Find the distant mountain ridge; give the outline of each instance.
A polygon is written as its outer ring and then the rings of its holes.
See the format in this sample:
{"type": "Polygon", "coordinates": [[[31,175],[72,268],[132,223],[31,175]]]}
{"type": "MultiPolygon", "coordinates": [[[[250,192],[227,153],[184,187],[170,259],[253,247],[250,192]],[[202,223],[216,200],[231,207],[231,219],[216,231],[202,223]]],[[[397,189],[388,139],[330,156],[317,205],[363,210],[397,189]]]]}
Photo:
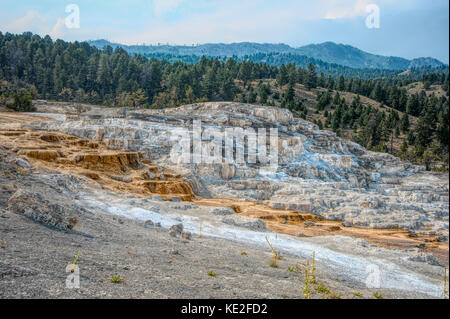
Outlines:
{"type": "Polygon", "coordinates": [[[430,57],[419,58],[411,60],[399,57],[394,57],[371,54],[349,45],[339,44],[332,42],[327,42],[319,44],[313,44],[295,48],[285,44],[265,44],[246,42],[226,44],[221,43],[215,44],[205,44],[193,46],[151,45],[124,45],[110,42],[106,40],[87,41],[88,43],[101,49],[108,45],[113,48],[121,47],[129,53],[134,54],[148,55],[165,54],[177,56],[237,57],[241,58],[258,54],[287,54],[311,58],[325,62],[358,69],[406,70],[414,68],[418,68],[429,67],[433,68],[445,66],[445,64],[438,60],[430,57]]]}

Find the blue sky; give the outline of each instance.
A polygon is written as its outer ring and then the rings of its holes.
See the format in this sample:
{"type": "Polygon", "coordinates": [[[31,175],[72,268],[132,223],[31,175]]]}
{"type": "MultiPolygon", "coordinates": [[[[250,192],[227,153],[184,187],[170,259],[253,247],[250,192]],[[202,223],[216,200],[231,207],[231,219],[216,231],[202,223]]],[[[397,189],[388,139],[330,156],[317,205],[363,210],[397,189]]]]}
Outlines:
{"type": "Polygon", "coordinates": [[[18,33],[29,31],[71,41],[105,38],[111,41],[129,44],[156,43],[184,44],[205,43],[226,43],[247,41],[269,43],[286,43],[294,47],[307,44],[331,41],[352,45],[372,53],[410,58],[425,56],[435,57],[446,63],[449,63],[449,0],[443,0],[242,0],[57,0],[0,0],[0,31],[18,33]],[[80,29],[67,29],[64,20],[69,14],[64,11],[68,4],[76,4],[80,9],[80,29]],[[368,15],[365,8],[370,4],[376,4],[380,9],[380,28],[370,29],[366,27],[365,21],[368,15]]]}

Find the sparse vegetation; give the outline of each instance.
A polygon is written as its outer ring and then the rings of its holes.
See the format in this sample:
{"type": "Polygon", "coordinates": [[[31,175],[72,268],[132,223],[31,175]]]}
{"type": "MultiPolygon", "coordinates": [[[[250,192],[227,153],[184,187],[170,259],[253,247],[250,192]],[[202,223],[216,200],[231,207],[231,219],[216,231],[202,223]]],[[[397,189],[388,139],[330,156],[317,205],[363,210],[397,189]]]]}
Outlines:
{"type": "Polygon", "coordinates": [[[280,254],[274,249],[267,236],[265,237],[268,244],[272,252],[275,259],[281,260],[282,258],[280,254]]]}
{"type": "Polygon", "coordinates": [[[29,170],[25,168],[17,168],[16,171],[19,175],[25,175],[29,173],[29,170]]]}
{"type": "Polygon", "coordinates": [[[324,285],[321,283],[319,283],[316,287],[316,291],[321,294],[329,294],[330,292],[329,288],[324,285]]]}
{"type": "Polygon", "coordinates": [[[122,276],[118,275],[112,275],[110,279],[110,282],[115,284],[122,283],[123,283],[124,279],[120,277],[122,276]]]}
{"type": "Polygon", "coordinates": [[[311,284],[315,284],[317,282],[315,272],[316,271],[315,264],[315,250],[313,253],[313,256],[311,268],[311,277],[310,282],[311,284]]]}
{"type": "Polygon", "coordinates": [[[79,260],[80,255],[80,251],[78,251],[78,252],[74,259],[70,265],[70,272],[74,272],[79,260]]]}
{"type": "Polygon", "coordinates": [[[358,292],[356,292],[352,294],[356,297],[363,297],[362,293],[358,292]]]}
{"type": "MultiPolygon", "coordinates": [[[[304,273],[304,281],[303,294],[306,299],[310,299],[310,296],[312,292],[311,285],[317,284],[317,280],[315,272],[316,271],[315,262],[315,250],[313,253],[313,257],[311,263],[308,259],[304,273]]],[[[327,295],[329,292],[328,288],[323,285],[324,284],[320,284],[316,286],[316,291],[322,291],[323,294],[325,290],[327,295]]]]}
{"type": "Polygon", "coordinates": [[[274,257],[271,257],[269,264],[269,266],[273,268],[277,268],[278,266],[278,262],[277,258],[273,256],[274,257]]]}
{"type": "Polygon", "coordinates": [[[73,265],[77,265],[79,260],[80,255],[80,251],[79,250],[75,258],[72,263],[73,265]]]}
{"type": "Polygon", "coordinates": [[[202,221],[200,221],[199,232],[198,238],[202,238],[202,221]]]}
{"type": "Polygon", "coordinates": [[[282,259],[282,258],[278,252],[274,249],[267,236],[265,236],[265,238],[272,252],[272,256],[270,260],[269,266],[274,268],[278,267],[278,261],[282,259]]]}
{"type": "Polygon", "coordinates": [[[208,275],[212,277],[216,277],[218,275],[213,271],[208,271],[208,275]]]}
{"type": "Polygon", "coordinates": [[[307,261],[307,265],[305,269],[304,281],[303,294],[304,298],[307,299],[311,299],[311,295],[312,291],[310,285],[310,266],[309,261],[307,261]]]}
{"type": "Polygon", "coordinates": [[[382,295],[378,292],[376,292],[372,295],[377,299],[384,299],[382,295]]]}
{"type": "Polygon", "coordinates": [[[447,268],[444,268],[444,280],[443,297],[445,299],[449,299],[449,294],[447,286],[448,282],[447,272],[447,268]]]}
{"type": "MultiPolygon", "coordinates": [[[[340,299],[341,297],[336,294],[330,294],[330,289],[322,283],[318,283],[315,272],[316,271],[315,262],[315,252],[313,252],[313,257],[311,263],[308,259],[304,272],[304,285],[302,291],[303,291],[303,295],[305,299],[311,299],[311,295],[314,289],[318,294],[327,295],[321,298],[323,299],[340,299]]],[[[287,268],[291,271],[295,271],[293,267],[287,268]]],[[[301,268],[297,265],[296,268],[298,270],[301,268]]],[[[298,275],[299,278],[302,278],[302,275],[298,275]]]]}
{"type": "Polygon", "coordinates": [[[247,252],[243,251],[241,253],[242,256],[247,256],[247,252]]]}

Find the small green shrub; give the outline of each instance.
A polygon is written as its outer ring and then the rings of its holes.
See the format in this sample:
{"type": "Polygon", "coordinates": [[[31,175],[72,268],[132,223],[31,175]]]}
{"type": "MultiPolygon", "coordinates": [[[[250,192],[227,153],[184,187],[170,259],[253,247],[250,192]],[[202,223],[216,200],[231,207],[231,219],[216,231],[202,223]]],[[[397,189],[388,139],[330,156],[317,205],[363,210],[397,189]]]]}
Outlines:
{"type": "Polygon", "coordinates": [[[330,292],[329,288],[325,286],[321,283],[319,283],[316,288],[316,291],[321,294],[329,294],[330,292]]]}
{"type": "Polygon", "coordinates": [[[120,277],[120,275],[114,275],[110,278],[110,282],[113,283],[122,283],[124,281],[123,278],[120,277]]]}
{"type": "Polygon", "coordinates": [[[382,295],[380,293],[376,292],[372,295],[376,298],[379,299],[384,299],[382,295]]]}

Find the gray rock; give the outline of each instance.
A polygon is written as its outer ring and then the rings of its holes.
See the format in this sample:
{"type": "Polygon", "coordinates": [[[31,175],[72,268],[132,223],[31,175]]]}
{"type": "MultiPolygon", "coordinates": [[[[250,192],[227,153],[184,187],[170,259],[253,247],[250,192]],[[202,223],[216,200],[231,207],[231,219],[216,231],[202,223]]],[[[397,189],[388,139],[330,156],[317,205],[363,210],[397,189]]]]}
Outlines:
{"type": "Polygon", "coordinates": [[[177,237],[181,235],[183,231],[183,224],[177,224],[171,227],[170,227],[169,231],[169,235],[173,237],[177,237]]]}
{"type": "Polygon", "coordinates": [[[367,248],[371,246],[366,242],[368,241],[363,240],[362,239],[360,243],[362,245],[360,246],[367,248]]]}
{"type": "Polygon", "coordinates": [[[114,180],[121,182],[127,183],[131,183],[132,182],[132,178],[124,176],[112,176],[110,175],[109,177],[114,180]]]}
{"type": "Polygon", "coordinates": [[[144,227],[147,228],[154,228],[155,226],[156,225],[152,222],[154,221],[148,220],[144,222],[144,227]]]}
{"type": "Polygon", "coordinates": [[[212,211],[211,212],[212,214],[220,216],[234,215],[235,213],[235,211],[234,210],[230,208],[225,207],[223,208],[216,208],[212,211]]]}
{"type": "Polygon", "coordinates": [[[351,227],[354,225],[350,222],[344,222],[342,225],[345,227],[351,227]]]}
{"type": "Polygon", "coordinates": [[[427,263],[431,265],[437,266],[441,266],[440,264],[435,258],[433,254],[422,254],[420,255],[414,256],[409,258],[409,260],[416,262],[420,262],[427,263]]]}
{"type": "Polygon", "coordinates": [[[437,241],[440,242],[449,242],[449,237],[447,236],[441,236],[437,238],[437,241]]]}
{"type": "Polygon", "coordinates": [[[37,222],[62,230],[72,230],[78,221],[78,213],[73,207],[67,206],[63,206],[63,201],[59,201],[55,193],[53,198],[50,192],[46,192],[20,189],[8,200],[8,210],[13,213],[23,215],[37,222]]]}
{"type": "Polygon", "coordinates": [[[151,200],[156,201],[162,201],[160,202],[164,201],[160,195],[152,195],[151,198],[151,200]]]}
{"type": "Polygon", "coordinates": [[[31,167],[30,163],[25,159],[23,158],[18,157],[20,158],[16,158],[15,162],[18,166],[22,168],[28,169],[32,168],[31,167]]]}
{"type": "Polygon", "coordinates": [[[198,206],[194,204],[190,203],[185,203],[187,204],[182,204],[176,205],[172,207],[173,209],[185,211],[190,209],[197,208],[198,208],[198,206]]]}
{"type": "Polygon", "coordinates": [[[182,232],[181,235],[182,238],[187,240],[191,240],[192,238],[192,237],[191,233],[187,232],[182,232]]]}
{"type": "Polygon", "coordinates": [[[266,224],[263,220],[259,219],[247,218],[242,217],[237,215],[232,217],[237,217],[239,218],[235,218],[227,217],[222,220],[226,224],[230,225],[249,229],[255,231],[267,231],[266,224]]]}

